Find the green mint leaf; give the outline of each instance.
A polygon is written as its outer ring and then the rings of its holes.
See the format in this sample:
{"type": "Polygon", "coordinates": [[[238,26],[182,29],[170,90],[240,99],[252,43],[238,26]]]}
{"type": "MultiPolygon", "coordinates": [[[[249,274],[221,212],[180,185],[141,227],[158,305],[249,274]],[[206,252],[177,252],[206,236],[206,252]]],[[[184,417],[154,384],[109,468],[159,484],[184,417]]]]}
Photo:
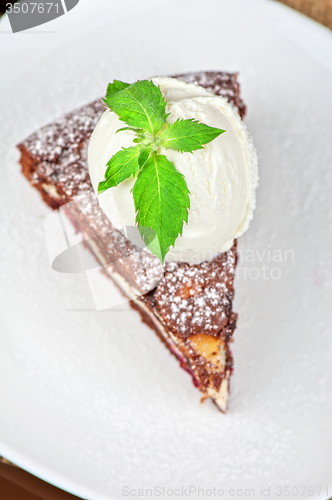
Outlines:
{"type": "Polygon", "coordinates": [[[109,83],[106,94],[106,100],[109,96],[110,97],[120,91],[121,91],[130,86],[130,84],[118,80],[114,80],[113,83],[109,83]]]}
{"type": "Polygon", "coordinates": [[[137,213],[136,220],[143,239],[149,250],[163,262],[166,255],[171,245],[174,245],[176,238],[182,234],[183,222],[188,222],[188,210],[190,207],[189,192],[183,175],[177,171],[173,163],[167,159],[165,155],[158,155],[152,154],[149,158],[144,167],[139,173],[133,188],[133,193],[135,208],[137,213]],[[153,237],[155,233],[157,237],[153,237]]]}
{"type": "Polygon", "coordinates": [[[160,130],[166,121],[167,115],[165,111],[166,107],[166,102],[160,91],[159,87],[155,86],[152,81],[142,80],[130,85],[115,81],[108,86],[105,102],[108,107],[119,116],[120,120],[132,127],[142,128],[153,136],[160,130]],[[120,84],[125,85],[122,89],[120,84]]]}
{"type": "Polygon", "coordinates": [[[169,124],[160,134],[161,144],[165,149],[171,149],[182,152],[191,152],[198,149],[203,149],[203,145],[209,143],[225,131],[221,129],[211,127],[201,123],[193,119],[182,120],[178,119],[173,124],[169,124]]]}
{"type": "Polygon", "coordinates": [[[107,169],[105,173],[105,180],[99,183],[98,188],[98,194],[100,194],[106,190],[117,185],[123,181],[130,178],[131,176],[135,176],[139,169],[138,159],[140,152],[140,147],[139,145],[135,147],[131,147],[122,149],[111,158],[107,164],[107,169]]]}

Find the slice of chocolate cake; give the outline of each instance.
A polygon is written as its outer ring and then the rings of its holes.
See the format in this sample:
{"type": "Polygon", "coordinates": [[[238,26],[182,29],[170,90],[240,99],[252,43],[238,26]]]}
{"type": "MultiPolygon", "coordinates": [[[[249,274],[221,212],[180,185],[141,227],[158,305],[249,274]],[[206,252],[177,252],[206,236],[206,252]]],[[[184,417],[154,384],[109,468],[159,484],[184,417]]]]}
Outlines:
{"type": "MultiPolygon", "coordinates": [[[[236,314],[232,313],[233,285],[236,262],[236,241],[231,249],[199,264],[165,261],[163,268],[157,258],[145,250],[133,244],[118,230],[114,228],[100,207],[90,181],[87,165],[87,147],[90,136],[104,109],[102,101],[98,100],[66,115],[53,123],[42,128],[18,145],[21,155],[21,164],[23,173],[32,185],[38,189],[46,203],[54,210],[64,205],[64,210],[76,229],[83,234],[84,242],[103,266],[106,272],[131,302],[132,307],[139,312],[144,322],[154,329],[162,341],[178,359],[182,368],[190,373],[196,386],[203,394],[203,399],[211,397],[221,411],[226,411],[229,388],[229,380],[232,370],[232,355],[229,347],[236,324],[236,314]]],[[[195,82],[217,95],[223,95],[238,109],[240,116],[244,116],[245,108],[239,96],[239,86],[235,74],[219,72],[202,72],[179,75],[175,77],[188,82],[195,82]]]]}

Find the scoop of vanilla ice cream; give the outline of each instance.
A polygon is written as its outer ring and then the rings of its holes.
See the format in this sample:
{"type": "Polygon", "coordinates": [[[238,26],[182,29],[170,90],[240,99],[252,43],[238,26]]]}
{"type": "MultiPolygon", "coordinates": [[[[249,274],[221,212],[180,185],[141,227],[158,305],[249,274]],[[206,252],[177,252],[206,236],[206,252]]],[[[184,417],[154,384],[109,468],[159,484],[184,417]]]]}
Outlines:
{"type": "MultiPolygon", "coordinates": [[[[191,262],[199,262],[212,257],[219,252],[224,252],[230,249],[234,240],[247,230],[255,207],[255,192],[258,182],[257,156],[251,137],[236,110],[224,97],[214,95],[196,84],[189,84],[173,78],[160,77],[152,79],[167,100],[168,122],[175,122],[178,118],[185,119],[193,118],[209,126],[223,129],[226,131],[202,149],[189,153],[182,153],[160,147],[159,153],[165,155],[184,176],[190,193],[190,207],[188,224],[184,224],[182,236],[178,237],[166,256],[168,260],[191,262]]],[[[124,125],[115,113],[106,110],[95,127],[90,140],[88,151],[88,159],[89,171],[93,187],[97,194],[98,183],[104,179],[107,161],[122,148],[136,145],[133,141],[135,135],[132,131],[115,132],[124,125]]],[[[131,190],[135,181],[131,179],[98,195],[100,206],[115,227],[135,226],[135,210],[131,190]]]]}

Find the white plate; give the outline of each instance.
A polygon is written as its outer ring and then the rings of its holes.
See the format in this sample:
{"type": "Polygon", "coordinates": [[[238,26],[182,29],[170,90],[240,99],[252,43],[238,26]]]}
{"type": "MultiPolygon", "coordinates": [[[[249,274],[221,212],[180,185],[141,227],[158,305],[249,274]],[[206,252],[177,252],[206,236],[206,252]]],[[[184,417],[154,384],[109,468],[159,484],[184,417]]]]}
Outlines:
{"type": "MultiPolygon", "coordinates": [[[[30,32],[11,35],[7,19],[1,20],[1,139],[2,245],[0,383],[0,453],[20,466],[58,486],[90,500],[122,498],[128,489],[164,487],[166,496],[182,487],[209,489],[224,490],[224,496],[261,498],[261,485],[272,500],[287,496],[289,486],[292,498],[324,498],[332,494],[332,414],[331,201],[331,50],[331,32],[279,4],[266,0],[226,0],[143,2],[98,2],[90,14],[87,0],[83,0],[67,15],[30,32]],[[243,96],[248,106],[247,123],[259,152],[261,178],[254,222],[238,243],[242,258],[236,286],[235,310],[240,314],[234,344],[235,367],[228,415],[221,415],[210,402],[200,407],[199,394],[186,374],[150,330],[142,325],[136,313],[124,305],[111,312],[68,311],[92,307],[85,276],[57,274],[49,266],[42,223],[50,211],[20,173],[15,145],[35,129],[71,109],[102,95],[108,82],[114,78],[130,81],[147,76],[208,69],[239,70],[243,96]],[[244,491],[253,487],[254,495],[244,491]]],[[[190,498],[201,498],[203,493],[190,489],[190,498]]]]}

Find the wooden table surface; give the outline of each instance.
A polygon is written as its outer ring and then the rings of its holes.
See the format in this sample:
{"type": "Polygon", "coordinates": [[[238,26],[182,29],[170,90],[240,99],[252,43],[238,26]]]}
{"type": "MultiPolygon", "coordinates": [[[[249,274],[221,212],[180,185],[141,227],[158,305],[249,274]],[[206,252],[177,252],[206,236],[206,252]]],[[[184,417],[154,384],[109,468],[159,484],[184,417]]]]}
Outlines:
{"type": "MultiPolygon", "coordinates": [[[[0,500],[79,500],[78,497],[74,496],[55,487],[41,480],[8,462],[5,458],[0,457],[0,500]]],[[[320,23],[332,29],[332,0],[277,0],[282,3],[310,17],[320,23]]],[[[0,1],[0,14],[2,10],[1,7],[6,4],[8,0],[0,1]]]]}
{"type": "Polygon", "coordinates": [[[322,24],[332,29],[332,0],[278,0],[282,3],[304,14],[322,24]]]}

